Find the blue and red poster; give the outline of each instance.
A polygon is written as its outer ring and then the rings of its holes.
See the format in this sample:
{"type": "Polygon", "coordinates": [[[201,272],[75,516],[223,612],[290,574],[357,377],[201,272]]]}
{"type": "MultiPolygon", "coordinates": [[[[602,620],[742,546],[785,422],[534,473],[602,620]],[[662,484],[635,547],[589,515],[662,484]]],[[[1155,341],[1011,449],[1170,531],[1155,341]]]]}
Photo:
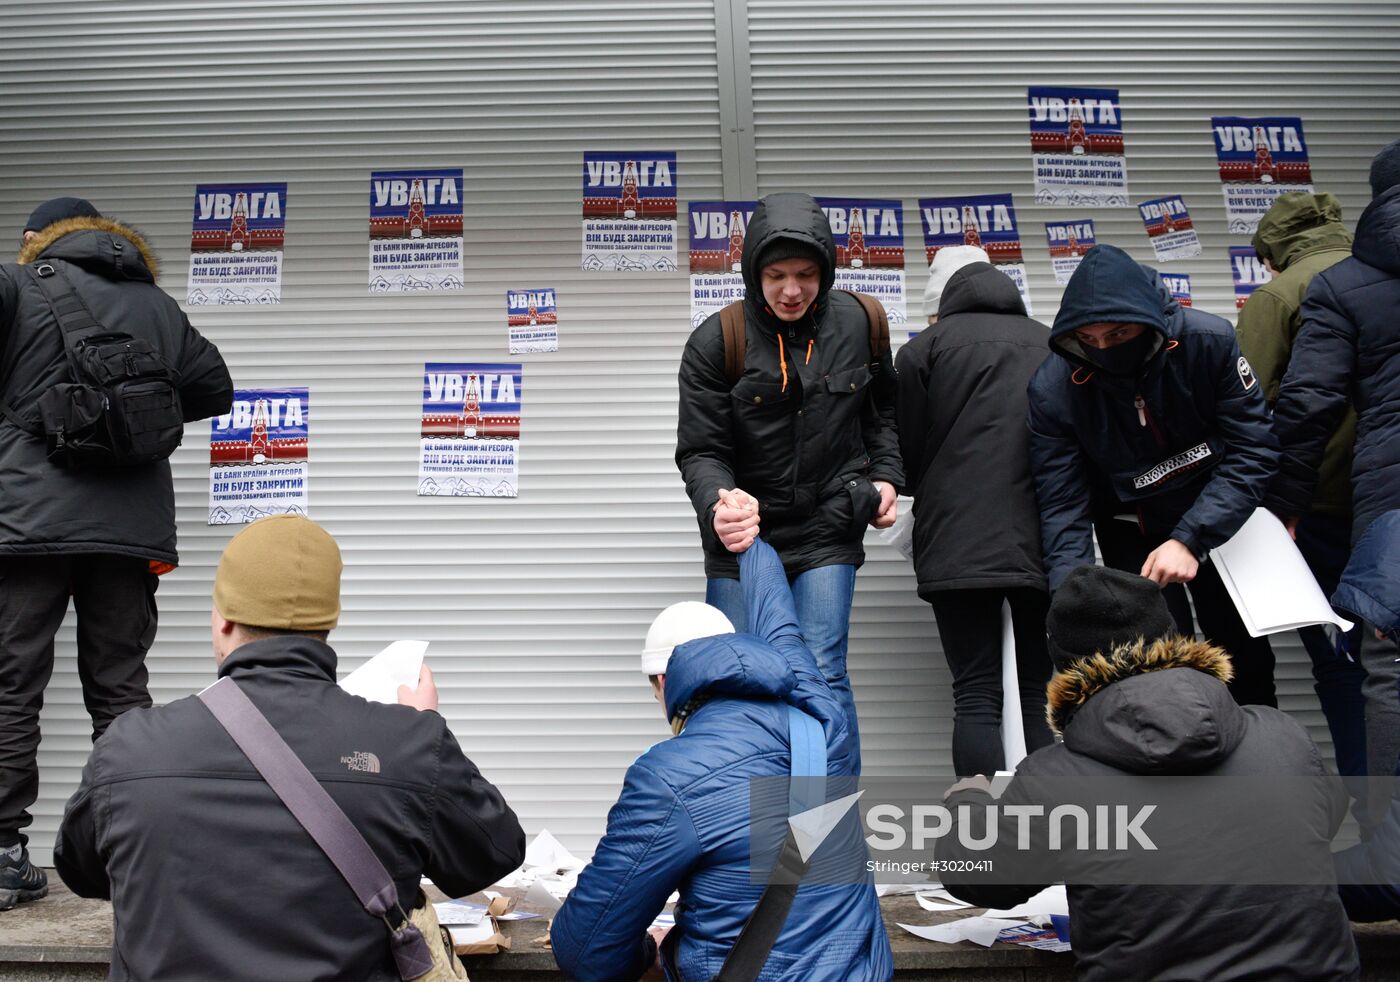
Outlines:
{"type": "Polygon", "coordinates": [[[1186,274],[1176,273],[1159,272],[1159,276],[1166,286],[1172,297],[1181,307],[1192,307],[1192,301],[1190,277],[1186,274]]]}
{"type": "Polygon", "coordinates": [[[1258,257],[1252,246],[1230,246],[1229,251],[1235,297],[1235,305],[1237,310],[1243,307],[1256,288],[1268,283],[1274,277],[1258,257]]]}
{"type": "Polygon", "coordinates": [[[211,419],[209,525],[248,523],[273,514],[305,514],[308,507],[308,467],[309,399],[307,387],[270,389],[236,390],[231,412],[211,419]]]}
{"type": "Polygon", "coordinates": [[[190,305],[224,305],[277,304],[281,302],[281,279],[287,196],[287,183],[197,184],[195,192],[186,303],[190,305]]]}
{"type": "Polygon", "coordinates": [[[989,259],[1014,281],[1029,314],[1031,310],[1021,242],[1012,195],[1007,193],[943,198],[926,198],[919,201],[927,263],[931,263],[940,248],[958,245],[978,246],[988,253],[989,259]]]}
{"type": "Polygon", "coordinates": [[[1041,205],[1127,207],[1128,201],[1125,154],[1121,110],[1118,89],[1031,86],[1028,90],[1028,109],[1035,178],[1035,201],[1041,205]]]}
{"type": "Polygon", "coordinates": [[[743,299],[745,292],[741,267],[747,225],[756,206],[754,201],[712,201],[689,203],[689,268],[692,327],[696,326],[731,302],[743,299]]]}
{"type": "Polygon", "coordinates": [[[1088,250],[1096,245],[1094,222],[1090,219],[1076,219],[1065,221],[1045,223],[1047,241],[1057,284],[1063,286],[1067,284],[1088,250]]]}
{"type": "Polygon", "coordinates": [[[419,496],[479,496],[512,497],[518,496],[518,468],[523,390],[521,364],[431,363],[425,364],[420,439],[419,496]]]}
{"type": "Polygon", "coordinates": [[[677,203],[677,160],[675,152],[641,151],[590,151],[584,153],[582,199],[582,269],[586,271],[673,271],[677,269],[676,235],[677,203]]]}
{"type": "Polygon", "coordinates": [[[1193,257],[1201,254],[1202,248],[1191,218],[1182,197],[1178,195],[1143,201],[1137,206],[1158,261],[1170,261],[1193,257]]]}
{"type": "Polygon", "coordinates": [[[369,254],[370,258],[369,287],[370,293],[431,292],[463,289],[463,171],[459,169],[426,169],[418,170],[372,172],[370,181],[369,254]]]}
{"type": "Polygon", "coordinates": [[[836,244],[837,264],[834,287],[872,295],[882,303],[891,324],[902,324],[907,321],[904,274],[903,204],[897,200],[817,197],[816,201],[826,215],[836,244]]]}
{"type": "Polygon", "coordinates": [[[1295,191],[1311,192],[1313,188],[1309,158],[1300,117],[1220,117],[1211,118],[1217,160],[1225,201],[1229,231],[1233,234],[1253,234],[1260,219],[1281,195],[1295,191]]]}
{"type": "Polygon", "coordinates": [[[509,347],[510,354],[549,352],[558,351],[558,324],[556,291],[552,288],[508,290],[506,294],[509,347]]]}

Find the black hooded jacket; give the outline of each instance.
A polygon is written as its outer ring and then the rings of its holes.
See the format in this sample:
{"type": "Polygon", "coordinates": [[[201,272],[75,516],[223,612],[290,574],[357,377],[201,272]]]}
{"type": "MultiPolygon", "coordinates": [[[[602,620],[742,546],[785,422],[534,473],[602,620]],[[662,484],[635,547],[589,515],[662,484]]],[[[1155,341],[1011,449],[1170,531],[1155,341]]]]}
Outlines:
{"type": "Polygon", "coordinates": [[[1118,647],[1110,655],[1079,660],[1053,679],[1048,695],[1050,721],[1063,740],[1024,759],[999,799],[998,828],[987,849],[967,845],[988,842],[987,792],[963,789],[946,799],[955,826],[936,843],[937,859],[990,872],[944,874],[943,881],[952,894],[971,904],[1005,909],[1021,903],[1054,880],[1017,881],[1028,870],[1058,869],[1067,884],[1070,931],[1078,978],[1085,982],[1151,978],[1156,982],[1323,982],[1355,979],[1359,974],[1355,941],[1332,878],[1330,843],[1345,815],[1347,795],[1300,724],[1270,706],[1237,706],[1224,683],[1232,671],[1223,650],[1176,636],[1118,647]],[[1091,800],[1150,802],[1156,805],[1140,826],[1156,850],[1127,850],[1112,837],[1073,845],[1076,823],[1048,818],[1070,802],[1090,812],[1123,805],[1088,805],[1091,800]],[[1022,837],[1017,810],[1031,809],[1022,837]],[[1064,834],[1060,848],[1052,845],[1056,830],[1064,834]]]}
{"type": "Polygon", "coordinates": [[[679,406],[676,459],[698,519],[708,578],[738,578],[738,565],[713,532],[713,514],[718,489],[740,487],[760,500],[760,533],[778,552],[789,576],[826,565],[863,563],[863,532],[880,505],[874,479],[903,486],[896,428],[896,390],[893,363],[888,354],[873,366],[869,323],[862,307],[850,294],[834,290],[836,246],[825,215],[809,195],[784,192],[760,200],[747,228],[742,264],[745,285],[746,353],[744,372],[732,389],[725,373],[724,345],[719,314],[711,316],[690,335],[679,369],[679,406]],[[821,281],[816,300],[800,322],[786,324],[766,308],[756,260],[777,239],[792,239],[809,247],[821,256],[821,281]]]}
{"type": "MultiPolygon", "coordinates": [[[[365,911],[347,883],[202,702],[192,695],[162,707],[132,710],[119,717],[96,744],[64,816],[53,857],[61,878],[79,896],[112,899],[115,927],[111,979],[165,980],[398,982],[385,926],[365,911]]],[[[356,827],[389,873],[405,906],[413,903],[423,874],[453,898],[484,888],[523,862],[524,832],[500,794],[465,756],[439,713],[367,701],[336,686],[336,652],[311,638],[288,636],[255,641],[236,648],[220,666],[219,676],[233,678],[356,827]]]]}
{"type": "MultiPolygon", "coordinates": [[[[115,222],[99,218],[74,218],[51,225],[28,243],[20,255],[21,265],[0,265],[0,397],[22,417],[37,418],[35,406],[40,395],[56,383],[72,381],[59,327],[40,288],[26,266],[41,258],[60,266],[77,294],[105,328],[148,341],[178,374],[178,388],[186,423],[229,411],[233,399],[232,381],[217,348],[194,329],[176,303],[155,284],[156,267],[153,254],[139,234],[115,222]]],[[[101,553],[127,555],[169,564],[177,563],[174,496],[168,460],[130,467],[68,471],[47,461],[45,441],[0,417],[0,554],[101,553]]]]}
{"type": "Polygon", "coordinates": [[[993,265],[977,262],[960,270],[946,283],[938,321],[902,347],[897,358],[900,449],[907,480],[913,490],[915,566],[921,597],[939,590],[1030,587],[1044,589],[1039,520],[1030,468],[1026,425],[1027,384],[1047,355],[1047,327],[1027,317],[1015,284],[993,265]]]}
{"type": "Polygon", "coordinates": [[[1155,273],[1149,275],[1121,249],[1100,245],[1089,251],[1067,288],[1048,343],[1055,356],[1046,359],[1031,381],[1029,392],[1030,451],[1040,513],[1045,567],[1052,592],[1074,567],[1095,564],[1091,520],[1134,509],[1147,533],[1179,541],[1200,558],[1233,536],[1261,502],[1278,463],[1277,444],[1259,384],[1239,350],[1230,322],[1200,310],[1180,308],[1155,273]],[[1145,323],[1157,336],[1151,353],[1134,377],[1107,374],[1085,356],[1073,332],[1093,322],[1145,323]]]}
{"type": "Polygon", "coordinates": [[[1274,428],[1284,452],[1279,474],[1269,491],[1269,507],[1284,514],[1305,515],[1309,511],[1326,445],[1350,403],[1354,404],[1358,419],[1352,466],[1353,511],[1352,542],[1383,513],[1400,507],[1400,186],[1374,199],[1359,219],[1351,256],[1318,274],[1312,281],[1301,311],[1302,323],[1274,410],[1274,428]]]}

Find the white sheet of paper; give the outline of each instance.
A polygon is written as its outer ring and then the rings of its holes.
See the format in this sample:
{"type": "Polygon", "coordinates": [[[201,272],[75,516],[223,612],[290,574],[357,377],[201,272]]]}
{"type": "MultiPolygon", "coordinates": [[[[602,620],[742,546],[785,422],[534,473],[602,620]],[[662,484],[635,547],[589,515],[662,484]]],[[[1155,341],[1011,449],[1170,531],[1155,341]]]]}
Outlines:
{"type": "Polygon", "coordinates": [[[470,926],[480,923],[486,915],[485,909],[475,905],[466,905],[452,901],[433,904],[440,926],[470,926]]]}
{"type": "Polygon", "coordinates": [[[557,870],[581,870],[585,864],[572,854],[547,830],[543,830],[528,844],[522,868],[540,867],[557,870]]]}
{"type": "Polygon", "coordinates": [[[964,941],[971,941],[986,948],[992,945],[1001,931],[1010,926],[1007,921],[983,917],[969,917],[937,925],[920,926],[901,923],[897,925],[912,934],[926,940],[949,944],[964,941]]]}
{"type": "Polygon", "coordinates": [[[1069,915],[1066,890],[1063,884],[1048,887],[1021,904],[1009,909],[997,910],[987,910],[983,916],[987,918],[1000,919],[1026,920],[1034,916],[1048,916],[1052,914],[1069,915]]]}
{"type": "Polygon", "coordinates": [[[877,897],[905,895],[910,895],[929,890],[938,886],[937,882],[923,882],[925,883],[902,884],[875,884],[877,897]]]}
{"type": "Polygon", "coordinates": [[[914,553],[913,540],[914,518],[910,499],[900,498],[898,502],[898,511],[895,523],[887,529],[880,530],[878,534],[880,541],[895,548],[904,558],[912,561],[914,553]]]}
{"type": "Polygon", "coordinates": [[[942,889],[916,894],[916,900],[923,909],[936,912],[969,908],[971,905],[956,898],[942,889]]]}
{"type": "Polygon", "coordinates": [[[396,705],[398,699],[398,686],[403,685],[416,690],[425,653],[429,643],[424,641],[402,640],[391,643],[368,661],[341,680],[339,684],[345,691],[372,701],[396,705]]]}
{"type": "Polygon", "coordinates": [[[473,925],[458,925],[448,926],[447,929],[454,945],[488,942],[496,934],[495,926],[490,919],[485,919],[473,925]]]}
{"type": "Polygon", "coordinates": [[[556,897],[546,886],[542,879],[537,877],[524,896],[525,902],[548,911],[552,914],[558,911],[562,904],[562,900],[556,897]]]}
{"type": "Polygon", "coordinates": [[[1312,624],[1334,624],[1347,632],[1353,625],[1333,610],[1285,527],[1270,511],[1261,507],[1254,512],[1233,538],[1212,551],[1211,557],[1251,636],[1256,637],[1288,631],[1312,624]]]}
{"type": "Polygon", "coordinates": [[[1002,651],[1001,666],[1003,698],[1001,732],[1006,770],[1013,771],[1027,755],[1018,683],[1018,676],[1012,615],[1009,603],[1004,601],[1002,607],[1002,651]]]}

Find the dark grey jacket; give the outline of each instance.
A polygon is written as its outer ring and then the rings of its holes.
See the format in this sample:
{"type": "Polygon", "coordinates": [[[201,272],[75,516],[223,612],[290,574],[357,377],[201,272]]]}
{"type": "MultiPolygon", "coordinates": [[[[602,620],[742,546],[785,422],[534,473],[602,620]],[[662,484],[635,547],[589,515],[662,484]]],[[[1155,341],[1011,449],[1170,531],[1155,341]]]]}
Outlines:
{"type": "Polygon", "coordinates": [[[1067,885],[1071,939],[1080,980],[1092,982],[1153,978],[1154,982],[1316,982],[1357,979],[1359,968],[1352,932],[1335,888],[1329,844],[1345,814],[1347,795],[1302,727],[1285,713],[1268,707],[1235,705],[1224,682],[1232,668],[1221,649],[1179,637],[1117,648],[1108,659],[1081,660],[1051,681],[1049,716],[1065,742],[1039,750],[1021,762],[998,804],[1040,806],[1047,817],[1065,801],[1150,802],[1155,808],[1140,827],[1157,848],[1153,851],[1116,849],[1116,830],[1097,851],[1072,846],[1077,821],[1055,823],[1064,834],[1060,852],[1046,850],[1048,817],[1028,820],[1027,850],[1018,850],[1016,813],[1002,811],[994,847],[980,852],[963,844],[986,836],[987,793],[965,789],[948,798],[956,829],[937,842],[937,858],[957,862],[992,861],[992,872],[944,874],[944,883],[956,897],[977,905],[1010,908],[1053,881],[1019,882],[1017,874],[1057,865],[1067,885]]]}
{"type": "Polygon", "coordinates": [[[691,334],[679,368],[679,408],[676,460],[697,515],[708,577],[738,578],[738,565],[712,530],[718,489],[740,487],[761,501],[761,534],[777,551],[789,576],[826,565],[863,563],[863,536],[880,503],[874,479],[902,486],[896,425],[894,365],[888,355],[872,366],[869,322],[858,302],[847,293],[833,290],[837,252],[827,219],[810,195],[773,193],[758,204],[748,225],[743,257],[747,351],[744,372],[732,389],[724,369],[724,346],[719,314],[713,315],[691,334]],[[812,308],[798,324],[783,323],[766,308],[755,264],[765,247],[777,239],[795,239],[811,246],[823,256],[821,286],[812,308]]]}
{"type": "Polygon", "coordinates": [[[1030,466],[1026,421],[1028,383],[1048,354],[1048,328],[1027,317],[1015,283],[989,263],[973,263],[950,278],[941,301],[939,321],[902,346],[896,361],[899,387],[898,422],[902,462],[914,501],[914,559],[920,595],[926,597],[937,590],[1027,587],[1044,590],[1039,516],[1030,466]]]}
{"type": "MultiPolygon", "coordinates": [[[[66,807],[54,855],[58,873],[76,894],[113,900],[115,929],[112,980],[299,980],[397,980],[384,925],[364,911],[348,885],[199,699],[188,697],[158,708],[132,710],[118,718],[95,745],[78,789],[66,807]]],[[[369,702],[337,687],[335,651],[314,639],[288,636],[247,643],[228,655],[218,674],[234,679],[350,819],[389,872],[404,903],[413,903],[423,874],[451,897],[486,887],[523,862],[525,841],[516,817],[498,792],[463,754],[440,714],[369,702]]]]}
{"type": "MultiPolygon", "coordinates": [[[[59,327],[27,265],[40,258],[59,264],[83,302],[104,327],[149,341],[176,372],[185,421],[189,422],[229,411],[232,402],[233,384],[218,350],[192,327],[176,303],[155,284],[155,257],[139,234],[113,221],[84,218],[57,223],[29,243],[21,253],[22,266],[0,265],[0,397],[22,417],[37,418],[36,401],[52,384],[71,380],[59,327]]],[[[174,497],[168,460],[132,467],[68,471],[47,461],[44,440],[0,417],[0,554],[108,553],[173,564],[177,562],[174,497]]]]}

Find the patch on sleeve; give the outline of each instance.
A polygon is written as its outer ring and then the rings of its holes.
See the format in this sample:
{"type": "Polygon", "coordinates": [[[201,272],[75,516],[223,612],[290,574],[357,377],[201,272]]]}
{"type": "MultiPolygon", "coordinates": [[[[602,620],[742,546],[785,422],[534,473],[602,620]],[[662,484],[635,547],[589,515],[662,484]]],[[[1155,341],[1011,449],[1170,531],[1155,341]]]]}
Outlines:
{"type": "Polygon", "coordinates": [[[1252,389],[1257,383],[1257,379],[1249,363],[1242,354],[1237,361],[1237,371],[1243,386],[1246,391],[1252,389]]]}

